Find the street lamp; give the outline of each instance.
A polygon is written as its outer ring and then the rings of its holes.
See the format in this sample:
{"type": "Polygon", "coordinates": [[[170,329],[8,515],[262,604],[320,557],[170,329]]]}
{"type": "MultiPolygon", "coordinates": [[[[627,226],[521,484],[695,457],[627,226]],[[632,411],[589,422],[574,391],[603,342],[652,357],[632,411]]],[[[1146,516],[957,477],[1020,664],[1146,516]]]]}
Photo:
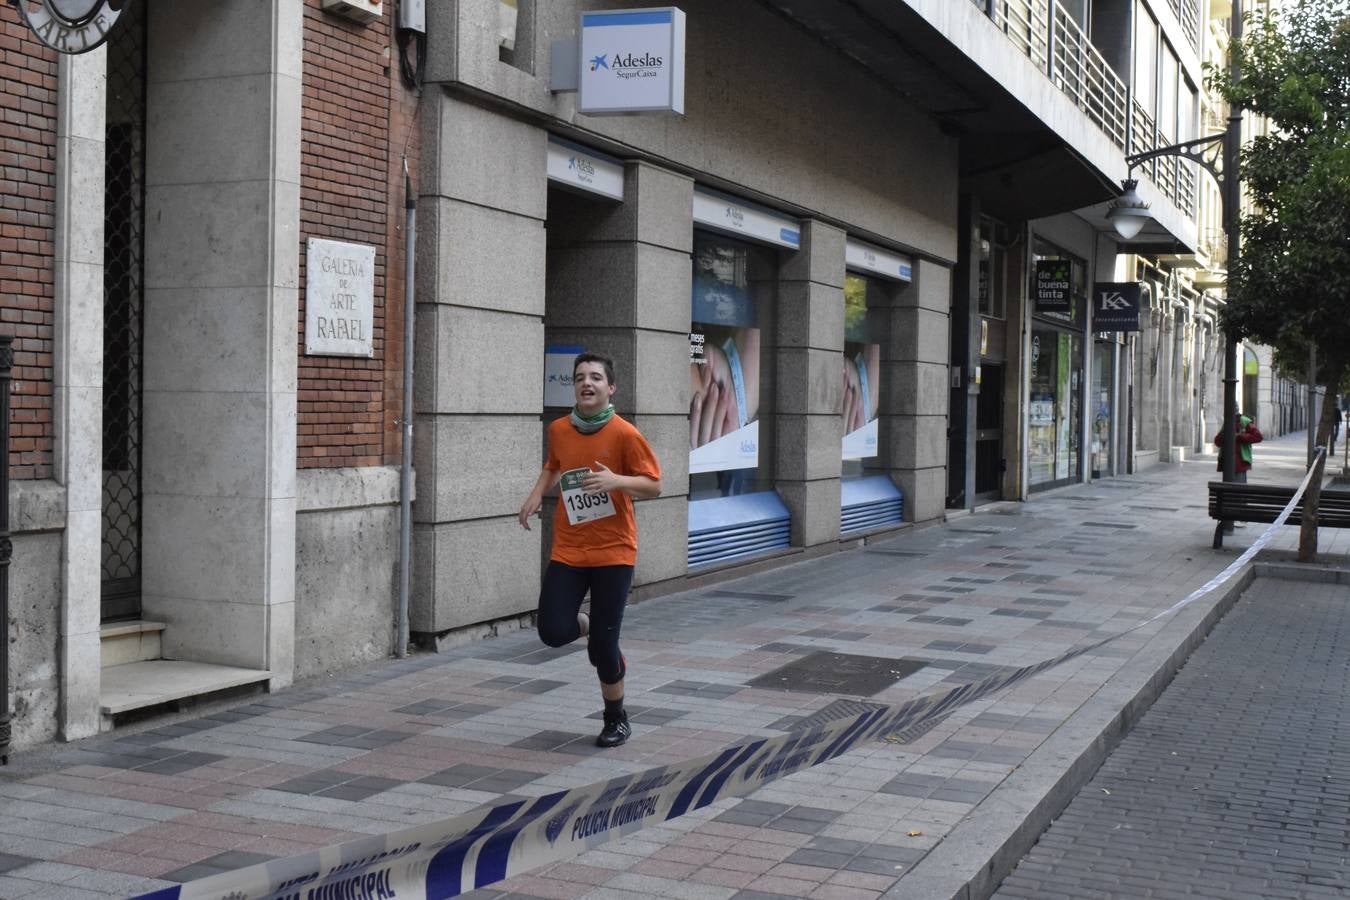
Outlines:
{"type": "MultiPolygon", "coordinates": [[[[1107,217],[1124,240],[1131,240],[1153,216],[1137,192],[1137,181],[1131,177],[1135,167],[1150,160],[1165,157],[1179,157],[1191,160],[1208,172],[1219,186],[1224,231],[1227,241],[1227,269],[1231,276],[1239,258],[1240,242],[1239,219],[1241,197],[1238,166],[1241,143],[1241,110],[1230,103],[1226,132],[1126,156],[1127,178],[1122,181],[1122,193],[1108,208],[1107,217]],[[1222,168],[1217,165],[1218,153],[1222,154],[1222,168]]],[[[1237,398],[1237,340],[1232,328],[1227,327],[1224,378],[1222,444],[1223,482],[1235,482],[1237,398]]],[[[1242,39],[1242,0],[1233,0],[1230,16],[1229,60],[1231,81],[1235,86],[1241,78],[1236,50],[1242,39]]]]}
{"type": "Polygon", "coordinates": [[[1132,240],[1148,221],[1153,219],[1149,204],[1141,199],[1137,192],[1137,181],[1129,177],[1122,182],[1123,194],[1111,203],[1105,217],[1111,221],[1118,234],[1125,240],[1132,240]]]}

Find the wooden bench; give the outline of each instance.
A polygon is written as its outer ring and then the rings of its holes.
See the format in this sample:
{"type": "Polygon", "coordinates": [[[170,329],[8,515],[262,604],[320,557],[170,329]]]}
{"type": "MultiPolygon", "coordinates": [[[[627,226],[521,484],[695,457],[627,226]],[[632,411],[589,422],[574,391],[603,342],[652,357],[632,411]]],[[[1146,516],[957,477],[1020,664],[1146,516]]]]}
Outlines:
{"type": "MultiPolygon", "coordinates": [[[[1219,521],[1214,533],[1213,548],[1222,549],[1224,521],[1273,523],[1295,494],[1296,486],[1209,482],[1209,516],[1219,521]]],[[[1350,528],[1350,490],[1322,488],[1318,508],[1318,527],[1350,528]]],[[[1292,511],[1286,524],[1301,525],[1302,503],[1292,511]]]]}

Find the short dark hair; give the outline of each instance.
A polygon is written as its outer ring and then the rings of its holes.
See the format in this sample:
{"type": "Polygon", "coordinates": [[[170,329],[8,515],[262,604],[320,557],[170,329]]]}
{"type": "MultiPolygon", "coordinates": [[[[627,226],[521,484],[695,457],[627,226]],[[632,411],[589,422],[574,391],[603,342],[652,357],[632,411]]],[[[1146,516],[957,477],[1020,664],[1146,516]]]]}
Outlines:
{"type": "Polygon", "coordinates": [[[578,355],[574,360],[573,373],[575,378],[576,369],[583,363],[591,362],[601,364],[605,372],[607,383],[611,385],[615,383],[614,372],[614,363],[611,358],[602,354],[587,351],[578,355]]]}

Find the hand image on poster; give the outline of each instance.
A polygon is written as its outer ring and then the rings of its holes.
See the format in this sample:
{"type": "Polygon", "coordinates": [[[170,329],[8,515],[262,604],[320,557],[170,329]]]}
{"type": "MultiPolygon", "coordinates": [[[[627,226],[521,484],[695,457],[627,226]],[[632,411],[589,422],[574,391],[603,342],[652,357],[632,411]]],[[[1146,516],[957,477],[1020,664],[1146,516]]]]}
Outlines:
{"type": "Polygon", "coordinates": [[[869,280],[861,276],[851,274],[846,276],[844,292],[845,310],[845,341],[842,362],[842,377],[843,383],[841,412],[843,420],[842,459],[846,461],[878,456],[878,413],[880,406],[880,345],[869,341],[870,336],[868,306],[869,280]]]}
{"type": "Polygon", "coordinates": [[[690,449],[694,450],[746,426],[757,419],[759,402],[760,330],[752,328],[727,329],[702,326],[705,342],[703,363],[691,363],[690,449]]]}
{"type": "Polygon", "coordinates": [[[844,373],[843,414],[846,434],[856,431],[876,419],[879,406],[879,344],[868,344],[846,352],[844,359],[844,373]]]}

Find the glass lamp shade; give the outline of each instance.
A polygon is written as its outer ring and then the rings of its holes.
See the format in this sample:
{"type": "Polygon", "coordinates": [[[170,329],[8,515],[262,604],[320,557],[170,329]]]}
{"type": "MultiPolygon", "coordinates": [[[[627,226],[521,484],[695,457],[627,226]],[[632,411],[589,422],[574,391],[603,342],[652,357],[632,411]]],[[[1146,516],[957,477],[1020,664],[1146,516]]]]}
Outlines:
{"type": "Polygon", "coordinates": [[[1137,192],[1137,182],[1133,180],[1126,180],[1121,184],[1124,190],[1121,196],[1112,202],[1106,214],[1107,219],[1111,221],[1119,236],[1125,240],[1133,239],[1152,217],[1149,204],[1141,199],[1137,192]]]}

